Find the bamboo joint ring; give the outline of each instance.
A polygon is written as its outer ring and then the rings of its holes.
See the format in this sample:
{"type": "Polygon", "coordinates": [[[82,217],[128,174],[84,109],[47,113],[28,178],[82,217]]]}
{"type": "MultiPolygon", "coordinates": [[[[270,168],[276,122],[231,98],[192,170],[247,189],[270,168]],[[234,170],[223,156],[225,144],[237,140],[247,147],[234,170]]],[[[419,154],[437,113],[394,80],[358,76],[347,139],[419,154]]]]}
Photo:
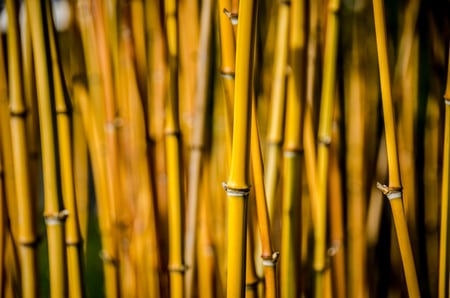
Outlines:
{"type": "Polygon", "coordinates": [[[389,200],[401,198],[402,196],[402,187],[390,187],[382,184],[378,182],[377,184],[377,188],[383,192],[383,193],[389,200]]]}
{"type": "Polygon", "coordinates": [[[226,183],[224,182],[223,181],[222,185],[228,196],[241,197],[247,197],[250,191],[250,187],[242,188],[232,188],[228,187],[226,183]]]}

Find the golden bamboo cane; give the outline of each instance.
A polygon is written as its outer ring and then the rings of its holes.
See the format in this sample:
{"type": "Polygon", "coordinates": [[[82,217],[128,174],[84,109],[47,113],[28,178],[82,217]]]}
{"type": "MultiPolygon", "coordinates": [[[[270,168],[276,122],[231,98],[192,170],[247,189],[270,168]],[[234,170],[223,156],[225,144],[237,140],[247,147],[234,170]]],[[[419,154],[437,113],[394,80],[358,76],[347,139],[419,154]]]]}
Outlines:
{"type": "Polygon", "coordinates": [[[226,12],[229,12],[231,4],[229,0],[218,0],[219,16],[219,20],[220,50],[220,72],[222,79],[224,89],[225,109],[226,133],[226,145],[228,154],[231,155],[231,149],[233,125],[232,114],[233,116],[234,96],[235,62],[236,47],[235,46],[235,39],[232,22],[226,12]]]}
{"type": "Polygon", "coordinates": [[[374,16],[380,78],[384,120],[387,149],[389,180],[389,186],[377,185],[388,198],[390,204],[398,241],[408,290],[410,297],[419,297],[420,293],[418,284],[416,271],[404,212],[402,200],[402,190],[398,160],[397,143],[396,141],[394,117],[392,104],[390,80],[387,50],[383,0],[373,0],[373,6],[374,16]]]}
{"type": "Polygon", "coordinates": [[[302,238],[299,233],[300,220],[302,191],[301,185],[302,179],[301,169],[302,165],[303,137],[302,133],[303,131],[303,104],[305,96],[305,74],[304,70],[305,60],[306,29],[305,22],[305,1],[292,0],[290,9],[291,27],[289,42],[289,59],[290,73],[288,77],[286,111],[286,119],[283,152],[283,191],[282,214],[281,251],[280,278],[281,297],[298,297],[301,292],[301,284],[299,284],[300,276],[299,270],[301,253],[298,253],[298,248],[301,247],[300,240],[302,238]]]}
{"type": "Polygon", "coordinates": [[[251,116],[252,79],[255,31],[256,11],[256,1],[240,2],[239,11],[239,22],[237,38],[236,64],[235,99],[234,110],[232,150],[230,172],[229,178],[225,188],[227,192],[228,202],[228,233],[227,256],[228,260],[227,287],[227,297],[243,297],[245,286],[245,266],[246,240],[247,204],[249,189],[249,163],[250,155],[249,136],[250,132],[251,116]]]}
{"type": "Polygon", "coordinates": [[[258,128],[257,115],[255,101],[255,97],[253,97],[251,131],[251,161],[257,213],[258,225],[260,233],[262,251],[261,256],[264,272],[265,297],[270,298],[278,297],[278,282],[276,274],[276,266],[279,253],[274,251],[272,247],[272,241],[270,229],[270,222],[267,204],[266,195],[264,184],[264,172],[260,140],[258,128]]]}
{"type": "Polygon", "coordinates": [[[59,152],[56,140],[57,130],[56,117],[55,113],[54,90],[51,90],[50,83],[53,78],[51,69],[49,67],[51,59],[49,49],[49,44],[46,33],[46,21],[45,8],[41,5],[51,5],[49,3],[32,0],[26,1],[27,11],[27,15],[30,21],[35,66],[36,72],[38,107],[39,112],[44,184],[44,214],[47,232],[49,252],[50,278],[50,292],[51,297],[66,297],[68,293],[67,282],[67,266],[66,253],[64,245],[65,236],[64,225],[64,221],[67,214],[63,208],[61,193],[60,177],[59,152]]]}
{"type": "Polygon", "coordinates": [[[112,235],[112,224],[110,212],[107,207],[108,201],[108,190],[106,181],[107,177],[105,169],[105,162],[102,157],[103,153],[101,142],[100,125],[99,120],[95,118],[93,106],[89,100],[87,92],[80,82],[75,81],[73,85],[74,103],[81,111],[82,120],[92,164],[92,168],[95,185],[96,198],[99,212],[99,222],[102,248],[101,255],[103,263],[103,271],[105,283],[105,296],[109,298],[119,297],[119,286],[117,264],[117,251],[116,244],[112,235]]]}
{"type": "Polygon", "coordinates": [[[162,26],[162,18],[160,7],[162,4],[157,1],[145,1],[146,17],[147,48],[148,74],[147,117],[148,149],[148,158],[151,165],[151,178],[154,186],[153,190],[153,201],[155,208],[156,221],[158,225],[158,233],[157,237],[158,241],[160,281],[161,294],[163,297],[167,296],[168,289],[167,285],[168,281],[168,276],[167,271],[160,272],[162,269],[161,264],[167,264],[167,249],[163,249],[167,242],[165,236],[167,233],[167,191],[165,165],[164,158],[156,158],[164,154],[164,120],[162,116],[164,113],[164,100],[167,90],[167,66],[165,37],[162,26]]]}
{"type": "Polygon", "coordinates": [[[186,296],[191,297],[193,292],[195,264],[195,249],[197,238],[198,208],[198,202],[200,191],[200,179],[202,171],[204,145],[205,134],[209,126],[206,122],[208,107],[210,103],[208,96],[210,62],[211,52],[211,38],[213,10],[214,6],[212,0],[203,1],[201,12],[200,37],[200,43],[198,47],[197,72],[195,104],[195,117],[191,137],[191,146],[189,156],[189,164],[188,199],[185,246],[185,255],[186,263],[189,269],[186,273],[186,296]]]}
{"type": "Polygon", "coordinates": [[[18,236],[19,252],[21,268],[22,290],[21,295],[24,297],[37,297],[38,293],[37,276],[37,253],[36,246],[37,242],[35,205],[32,200],[29,171],[29,164],[27,148],[26,121],[25,116],[27,110],[23,92],[22,69],[22,62],[17,8],[15,1],[7,1],[6,6],[9,18],[7,39],[7,43],[9,56],[8,62],[10,108],[11,136],[15,181],[17,198],[18,236]]]}
{"type": "Polygon", "coordinates": [[[318,134],[318,151],[317,162],[319,190],[318,214],[317,221],[317,228],[315,236],[314,269],[316,272],[316,278],[315,293],[316,297],[322,297],[325,289],[324,276],[326,261],[325,255],[326,251],[327,191],[327,185],[329,153],[329,145],[331,141],[331,129],[333,114],[335,91],[337,50],[339,27],[338,13],[340,6],[340,0],[335,0],[328,3],[328,14],[324,54],[324,64],[320,110],[318,134]]]}
{"type": "Polygon", "coordinates": [[[255,220],[253,211],[254,207],[254,201],[250,201],[248,208],[248,216],[249,218],[247,222],[246,249],[246,262],[245,269],[246,267],[245,278],[245,297],[252,298],[258,297],[258,286],[259,280],[256,271],[254,254],[255,248],[255,243],[254,230],[255,220]]]}
{"type": "MultiPolygon", "coordinates": [[[[5,209],[6,205],[5,189],[4,172],[2,157],[2,148],[1,144],[2,140],[0,135],[0,255],[4,257],[5,251],[5,246],[6,242],[5,240],[5,236],[7,232],[7,214],[5,209]]],[[[5,275],[3,269],[0,272],[0,293],[4,293],[4,287],[5,283],[4,279],[6,274],[5,275]]],[[[4,267],[6,262],[5,262],[3,258],[0,261],[0,268],[5,268],[4,267]]],[[[1,136],[1,129],[0,134],[1,136]]]]}
{"type": "Polygon", "coordinates": [[[366,251],[365,226],[361,224],[365,221],[366,217],[365,213],[366,209],[365,203],[366,199],[364,194],[365,188],[364,150],[364,122],[363,113],[365,88],[364,73],[359,41],[360,34],[358,34],[358,22],[352,21],[353,27],[350,34],[352,42],[351,49],[349,55],[351,62],[346,70],[346,80],[348,81],[345,95],[346,113],[346,135],[348,135],[346,145],[346,173],[347,177],[346,184],[348,219],[348,226],[347,230],[348,236],[347,246],[348,252],[348,295],[351,297],[362,297],[368,295],[367,290],[366,265],[366,251]]]}
{"type": "MultiPolygon", "coordinates": [[[[450,59],[448,63],[446,90],[444,94],[445,112],[445,119],[444,138],[442,179],[441,200],[441,223],[440,236],[439,259],[439,270],[438,293],[439,297],[443,298],[448,296],[447,288],[448,284],[448,261],[447,263],[448,255],[448,229],[449,195],[450,173],[450,59]]],[[[448,57],[450,57],[450,48],[449,50],[448,57]]]]}
{"type": "Polygon", "coordinates": [[[184,208],[184,199],[182,166],[182,146],[180,136],[178,103],[179,99],[178,76],[178,65],[179,59],[178,54],[177,3],[173,0],[165,0],[165,6],[166,26],[169,67],[169,92],[165,107],[165,135],[166,157],[168,188],[168,199],[169,211],[168,215],[169,227],[169,271],[170,293],[171,297],[184,297],[184,273],[185,271],[183,242],[184,208]]]}
{"type": "Polygon", "coordinates": [[[289,15],[290,5],[290,1],[280,1],[279,4],[277,20],[277,31],[274,54],[273,77],[270,99],[271,103],[270,113],[268,121],[267,144],[265,182],[270,220],[274,221],[275,205],[275,200],[280,173],[281,163],[281,155],[283,139],[283,132],[285,113],[285,106],[286,102],[285,93],[286,70],[288,51],[288,38],[290,14],[289,15]]]}
{"type": "Polygon", "coordinates": [[[75,195],[75,189],[73,171],[73,161],[71,131],[71,119],[70,115],[71,109],[71,104],[66,90],[62,71],[56,46],[56,38],[51,17],[52,17],[50,7],[47,7],[47,22],[51,55],[52,59],[52,68],[54,81],[55,103],[57,130],[57,138],[60,152],[59,156],[61,169],[61,188],[63,201],[69,216],[66,221],[66,239],[65,237],[68,268],[68,279],[69,297],[83,297],[86,295],[85,291],[83,246],[78,219],[78,213],[75,195]]]}
{"type": "Polygon", "coordinates": [[[145,40],[146,36],[145,27],[145,17],[144,0],[134,0],[129,3],[130,7],[130,14],[131,28],[133,33],[133,37],[135,53],[135,64],[136,68],[137,80],[139,88],[141,98],[145,98],[147,95],[147,84],[146,86],[147,78],[147,54],[145,40]]]}

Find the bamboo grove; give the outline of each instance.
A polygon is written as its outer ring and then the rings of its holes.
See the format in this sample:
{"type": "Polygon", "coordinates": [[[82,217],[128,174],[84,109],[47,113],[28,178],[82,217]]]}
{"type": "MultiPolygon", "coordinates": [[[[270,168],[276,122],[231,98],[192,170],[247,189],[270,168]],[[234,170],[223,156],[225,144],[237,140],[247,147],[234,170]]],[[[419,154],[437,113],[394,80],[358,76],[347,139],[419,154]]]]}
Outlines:
{"type": "Polygon", "coordinates": [[[283,0],[148,0],[6,0],[0,2],[0,297],[269,297],[448,297],[450,293],[449,201],[450,195],[450,5],[449,1],[283,0]]]}

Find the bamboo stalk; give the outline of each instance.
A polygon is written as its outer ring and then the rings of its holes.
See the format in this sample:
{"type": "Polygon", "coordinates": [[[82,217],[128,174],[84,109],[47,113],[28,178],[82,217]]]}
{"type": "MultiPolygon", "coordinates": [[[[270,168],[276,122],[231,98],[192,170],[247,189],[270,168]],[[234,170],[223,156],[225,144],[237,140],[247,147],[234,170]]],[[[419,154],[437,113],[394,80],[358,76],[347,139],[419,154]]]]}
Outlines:
{"type": "Polygon", "coordinates": [[[315,292],[316,297],[322,297],[325,289],[324,273],[326,269],[326,260],[325,256],[326,250],[327,202],[327,184],[329,153],[329,145],[331,141],[331,131],[335,91],[337,50],[339,27],[339,19],[338,12],[340,8],[340,0],[335,0],[328,3],[328,16],[325,40],[324,59],[324,65],[319,119],[317,163],[318,174],[319,196],[317,220],[317,228],[315,236],[314,263],[314,270],[316,271],[315,292]]]}
{"type": "Polygon", "coordinates": [[[95,185],[95,190],[99,215],[99,220],[102,249],[100,256],[103,262],[103,271],[105,283],[105,296],[109,298],[119,297],[119,288],[117,262],[117,250],[115,242],[112,235],[112,227],[111,216],[107,208],[108,200],[108,191],[106,179],[105,162],[102,157],[103,153],[101,142],[101,135],[99,129],[100,124],[93,114],[94,110],[92,104],[89,100],[87,92],[80,82],[75,81],[73,85],[74,93],[74,104],[79,107],[81,114],[89,151],[91,157],[93,174],[95,185]]]}
{"type": "Polygon", "coordinates": [[[61,181],[62,198],[68,214],[66,221],[66,236],[65,240],[68,265],[68,288],[69,297],[83,297],[86,295],[85,291],[83,247],[83,242],[81,237],[78,219],[78,212],[76,202],[74,185],[73,166],[72,144],[71,137],[71,106],[65,86],[63,75],[56,46],[56,38],[51,19],[52,15],[49,7],[47,7],[47,15],[50,49],[52,60],[52,68],[54,81],[55,103],[57,130],[57,139],[60,151],[61,181]]]}
{"type": "Polygon", "coordinates": [[[277,21],[277,30],[274,54],[273,77],[270,99],[271,105],[268,123],[268,130],[266,138],[267,142],[265,181],[269,214],[271,220],[274,221],[275,207],[275,200],[280,173],[281,165],[281,155],[283,139],[283,132],[285,113],[286,97],[285,99],[286,87],[285,81],[286,79],[286,70],[288,51],[288,39],[290,16],[290,1],[279,1],[277,21]]]}
{"type": "Polygon", "coordinates": [[[300,241],[301,239],[299,227],[301,222],[301,214],[302,186],[301,188],[302,175],[301,171],[303,154],[303,104],[305,96],[305,74],[304,70],[305,60],[306,31],[305,22],[305,1],[293,1],[290,9],[291,27],[289,42],[289,59],[290,73],[288,77],[286,111],[286,119],[283,152],[283,201],[282,205],[281,258],[280,273],[281,287],[281,297],[298,297],[301,292],[300,273],[299,269],[301,261],[300,259],[301,253],[298,253],[298,249],[301,245],[300,241]]]}
{"type": "Polygon", "coordinates": [[[351,51],[349,55],[352,62],[347,69],[345,97],[346,113],[346,133],[347,137],[346,148],[346,172],[347,180],[346,184],[348,219],[348,226],[347,230],[348,238],[347,246],[349,258],[348,259],[348,270],[349,274],[348,291],[350,297],[360,297],[367,296],[367,285],[366,270],[364,264],[366,264],[366,251],[365,226],[361,223],[365,222],[366,217],[365,190],[364,147],[364,124],[363,111],[365,92],[364,70],[361,64],[362,60],[359,42],[361,34],[358,34],[357,22],[353,20],[353,27],[350,34],[352,42],[351,51]]]}
{"type": "Polygon", "coordinates": [[[239,11],[239,22],[237,38],[236,64],[235,99],[234,110],[232,150],[230,172],[229,178],[225,188],[227,192],[228,202],[228,236],[227,253],[228,257],[227,290],[227,297],[243,297],[245,285],[245,267],[247,207],[247,203],[249,190],[249,167],[250,151],[249,140],[251,117],[252,78],[256,13],[256,1],[240,2],[239,11]]]}
{"type": "Polygon", "coordinates": [[[44,215],[46,222],[49,252],[50,278],[51,297],[64,297],[68,295],[67,280],[67,262],[64,244],[65,235],[64,230],[64,221],[67,214],[64,210],[61,200],[60,170],[59,159],[59,152],[57,144],[57,133],[55,109],[54,94],[50,87],[50,83],[52,79],[52,72],[49,67],[51,59],[48,45],[49,45],[46,33],[45,10],[41,5],[51,5],[43,2],[30,0],[26,2],[27,6],[27,14],[30,21],[35,66],[36,72],[38,107],[39,112],[44,184],[44,215]]]}
{"type": "Polygon", "coordinates": [[[235,73],[235,57],[236,51],[235,44],[235,40],[232,23],[225,12],[229,10],[231,5],[230,0],[218,0],[219,14],[219,31],[221,47],[220,48],[220,72],[224,88],[225,110],[226,110],[225,117],[227,129],[226,132],[228,151],[231,155],[231,149],[233,125],[232,114],[233,116],[235,73]]]}
{"type": "Polygon", "coordinates": [[[394,117],[392,105],[390,81],[389,68],[387,50],[385,26],[383,1],[378,0],[374,0],[373,5],[376,39],[377,42],[379,69],[383,107],[383,111],[385,126],[385,132],[387,148],[389,179],[389,186],[378,185],[389,200],[399,245],[408,292],[411,297],[419,297],[420,293],[418,284],[416,271],[405,217],[402,200],[402,190],[399,167],[394,117]]]}
{"type": "Polygon", "coordinates": [[[214,6],[212,0],[203,1],[201,12],[200,35],[200,42],[198,47],[197,72],[195,104],[195,115],[191,137],[191,146],[189,154],[189,169],[187,219],[186,223],[185,254],[186,263],[189,269],[186,273],[186,296],[191,297],[193,292],[194,286],[195,256],[195,250],[197,238],[198,210],[198,201],[200,193],[200,179],[202,174],[203,156],[205,144],[205,136],[210,126],[206,121],[208,109],[210,105],[211,100],[208,95],[210,78],[209,77],[210,68],[212,19],[214,6]]]}
{"type": "MultiPolygon", "coordinates": [[[[166,78],[167,68],[166,47],[164,34],[162,26],[161,4],[157,1],[146,1],[146,19],[148,70],[148,75],[147,116],[147,130],[149,142],[148,147],[148,156],[150,164],[151,176],[154,187],[153,190],[156,221],[158,225],[158,248],[160,255],[159,271],[162,270],[161,264],[166,264],[168,259],[166,246],[167,242],[165,235],[167,235],[167,203],[165,165],[164,158],[156,158],[164,154],[164,120],[162,116],[164,113],[164,100],[167,90],[167,82],[166,78]]],[[[160,274],[160,281],[161,295],[165,297],[168,291],[168,276],[167,271],[163,270],[160,274]]]]}
{"type": "MultiPolygon", "coordinates": [[[[344,222],[342,182],[343,179],[339,162],[340,150],[341,146],[339,141],[332,143],[330,147],[330,162],[329,185],[330,193],[328,201],[330,211],[329,215],[330,221],[330,246],[328,250],[328,254],[330,258],[331,267],[332,289],[333,297],[343,298],[347,297],[347,279],[345,262],[346,260],[344,222]]],[[[333,140],[342,140],[337,123],[333,123],[332,136],[333,140]]],[[[348,257],[352,257],[349,253],[348,257]]]]}
{"type": "MultiPolygon", "coordinates": [[[[446,88],[444,93],[445,113],[444,140],[442,170],[441,208],[441,222],[440,235],[439,260],[438,294],[440,298],[447,297],[448,293],[448,281],[449,279],[448,274],[448,232],[449,192],[450,176],[450,129],[450,59],[448,63],[446,88]]],[[[450,58],[450,48],[449,50],[449,56],[450,58]]]]}
{"type": "Polygon", "coordinates": [[[9,22],[7,38],[8,52],[10,55],[8,66],[10,103],[11,141],[14,163],[14,172],[17,198],[18,238],[22,285],[21,295],[24,297],[37,297],[38,293],[37,276],[37,253],[36,246],[37,242],[36,223],[36,216],[32,200],[29,170],[29,166],[25,116],[27,111],[23,90],[22,79],[22,66],[20,40],[17,8],[14,1],[7,1],[6,6],[9,18],[9,22]]]}
{"type": "Polygon", "coordinates": [[[252,298],[258,297],[258,286],[259,280],[256,271],[254,255],[255,247],[254,227],[255,221],[253,212],[254,206],[251,201],[248,209],[248,213],[249,219],[247,223],[246,248],[246,262],[245,269],[246,267],[245,278],[245,297],[252,298]]]}
{"type": "Polygon", "coordinates": [[[168,183],[168,205],[170,206],[168,215],[169,227],[169,271],[170,293],[171,297],[184,297],[185,293],[185,287],[184,274],[185,270],[184,257],[183,225],[184,223],[184,199],[182,166],[182,145],[180,137],[179,104],[179,96],[178,75],[179,57],[178,36],[177,3],[173,0],[165,0],[165,13],[167,40],[169,67],[169,75],[168,79],[169,87],[169,93],[165,105],[165,136],[167,175],[168,183]]]}
{"type": "Polygon", "coordinates": [[[255,194],[256,207],[258,223],[261,241],[261,257],[264,270],[264,275],[265,297],[270,298],[278,297],[278,283],[276,273],[276,266],[279,253],[274,251],[272,245],[272,239],[270,229],[270,221],[267,204],[266,195],[264,184],[264,172],[261,148],[258,127],[256,107],[255,103],[255,99],[253,96],[251,131],[251,161],[255,194]]]}

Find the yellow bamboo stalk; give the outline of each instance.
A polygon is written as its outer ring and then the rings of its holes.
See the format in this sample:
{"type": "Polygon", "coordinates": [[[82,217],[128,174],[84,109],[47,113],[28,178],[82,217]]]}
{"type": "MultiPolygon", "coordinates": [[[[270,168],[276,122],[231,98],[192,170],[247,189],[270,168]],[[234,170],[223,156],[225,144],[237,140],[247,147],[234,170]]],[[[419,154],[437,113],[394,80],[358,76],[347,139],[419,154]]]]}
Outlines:
{"type": "Polygon", "coordinates": [[[205,134],[210,126],[206,121],[208,109],[211,101],[208,97],[210,77],[209,76],[210,68],[212,19],[214,6],[212,0],[203,1],[201,12],[200,37],[200,42],[198,48],[196,91],[195,100],[195,115],[191,137],[191,146],[189,154],[189,169],[187,213],[185,247],[185,257],[186,263],[189,269],[186,273],[186,296],[191,298],[194,285],[195,257],[195,250],[197,238],[198,208],[198,200],[200,192],[200,179],[202,171],[204,144],[205,134]]]}
{"type": "Polygon", "coordinates": [[[248,213],[249,219],[247,223],[247,228],[246,251],[246,262],[245,269],[246,267],[245,278],[245,297],[254,298],[258,297],[258,286],[259,280],[256,271],[254,255],[255,247],[254,227],[255,221],[253,211],[254,205],[252,204],[254,201],[249,204],[248,213]]]}
{"type": "Polygon", "coordinates": [[[64,245],[65,234],[64,227],[64,221],[67,214],[63,209],[63,205],[61,201],[60,168],[58,163],[59,157],[59,152],[57,144],[55,140],[57,131],[55,109],[54,94],[50,87],[50,83],[53,79],[51,70],[49,68],[51,59],[46,36],[46,25],[44,11],[42,5],[50,5],[50,3],[44,3],[34,0],[30,0],[26,2],[27,10],[27,15],[30,21],[35,66],[36,72],[38,107],[39,112],[44,184],[44,215],[46,222],[49,252],[50,290],[50,297],[64,297],[68,295],[67,280],[67,266],[66,253],[64,245]]]}
{"type": "Polygon", "coordinates": [[[8,63],[9,84],[11,135],[15,181],[17,198],[18,236],[20,263],[21,267],[20,270],[22,282],[22,290],[21,295],[24,297],[37,297],[38,293],[37,276],[37,253],[36,246],[37,242],[36,223],[36,216],[32,199],[31,193],[28,152],[26,129],[26,121],[25,117],[27,109],[24,97],[22,79],[22,66],[18,16],[16,4],[14,1],[7,1],[6,6],[9,18],[7,35],[8,41],[7,43],[9,56],[8,63]]]}
{"type": "Polygon", "coordinates": [[[239,11],[239,22],[237,38],[236,64],[235,99],[234,110],[232,150],[230,172],[227,184],[224,186],[227,192],[228,202],[228,225],[227,264],[228,271],[227,276],[227,297],[243,297],[245,285],[245,260],[247,209],[247,204],[249,189],[249,178],[250,140],[249,136],[250,132],[251,116],[252,76],[254,48],[256,12],[256,1],[240,2],[239,11]]]}
{"type": "MultiPolygon", "coordinates": [[[[417,122],[419,90],[419,38],[417,30],[417,20],[419,12],[420,1],[415,0],[409,2],[405,9],[404,16],[404,20],[399,47],[399,52],[397,64],[394,71],[394,78],[395,86],[399,86],[396,98],[399,102],[398,127],[398,144],[400,171],[404,191],[403,201],[405,214],[411,239],[411,244],[413,252],[417,253],[417,257],[422,257],[420,251],[421,247],[420,242],[422,237],[419,234],[419,228],[421,220],[418,216],[418,200],[417,193],[418,177],[416,165],[416,157],[417,153],[416,144],[416,132],[415,127],[417,122]]],[[[417,262],[421,262],[419,258],[417,262]]]]}
{"type": "Polygon", "coordinates": [[[408,293],[412,297],[419,297],[420,293],[418,284],[416,271],[405,217],[402,200],[402,190],[398,160],[397,145],[395,131],[395,124],[392,104],[389,67],[387,52],[386,34],[384,14],[384,6],[382,0],[373,0],[373,6],[378,58],[382,100],[383,104],[383,111],[385,126],[385,131],[387,150],[389,178],[389,186],[378,185],[389,200],[393,217],[403,265],[408,293]]]}
{"type": "MultiPolygon", "coordinates": [[[[180,130],[182,131],[184,143],[189,144],[191,141],[195,116],[196,87],[198,78],[196,72],[198,61],[199,39],[199,1],[177,0],[177,26],[180,33],[178,37],[179,46],[178,53],[179,59],[178,72],[179,96],[180,122],[180,130]]],[[[184,154],[188,154],[187,147],[183,145],[183,149],[184,154]]]]}
{"type": "MultiPolygon", "coordinates": [[[[438,296],[441,298],[448,296],[448,279],[449,281],[448,272],[448,223],[449,201],[450,169],[450,94],[450,59],[448,64],[446,88],[444,93],[445,113],[445,119],[444,138],[442,178],[441,201],[441,222],[440,235],[439,258],[438,296]]],[[[450,48],[449,50],[449,56],[450,58],[450,48]]]]}
{"type": "Polygon", "coordinates": [[[182,146],[180,138],[179,109],[178,67],[179,58],[178,47],[178,38],[177,3],[173,0],[165,0],[165,13],[169,67],[169,92],[165,107],[165,135],[166,157],[168,188],[168,205],[170,206],[168,215],[169,227],[169,271],[170,293],[171,297],[184,297],[185,293],[184,288],[184,274],[185,270],[184,257],[183,225],[184,223],[184,203],[183,178],[181,166],[182,164],[182,146]]]}
{"type": "Polygon", "coordinates": [[[315,242],[313,267],[316,272],[315,291],[316,297],[323,297],[325,288],[324,275],[326,263],[326,237],[327,215],[327,187],[329,152],[329,147],[331,140],[331,131],[335,92],[337,50],[339,27],[339,20],[338,12],[340,8],[340,0],[333,0],[328,3],[328,14],[325,41],[323,78],[319,120],[318,137],[317,167],[318,171],[319,196],[317,220],[317,228],[315,236],[315,242]]]}
{"type": "MultiPolygon", "coordinates": [[[[340,145],[339,142],[332,142],[330,149],[330,162],[329,185],[330,193],[328,201],[330,212],[330,247],[328,250],[328,254],[330,258],[333,297],[342,298],[347,297],[346,268],[345,263],[346,259],[344,223],[343,214],[343,199],[341,170],[339,163],[340,150],[339,149],[340,145]]],[[[339,129],[337,125],[333,125],[333,140],[340,140],[339,129]]]]}
{"type": "Polygon", "coordinates": [[[147,95],[147,84],[146,86],[147,78],[147,54],[145,40],[146,35],[145,32],[145,17],[144,0],[134,0],[130,2],[130,15],[131,27],[133,34],[133,41],[135,53],[135,63],[137,79],[138,84],[141,98],[145,98],[147,95]]]}
{"type": "Polygon", "coordinates": [[[282,214],[281,247],[280,281],[281,297],[297,297],[301,294],[300,271],[300,260],[301,254],[299,251],[301,237],[299,233],[300,231],[301,218],[302,178],[301,169],[302,165],[303,141],[303,118],[302,112],[305,95],[305,54],[306,40],[305,13],[306,7],[304,1],[292,1],[290,10],[290,16],[291,20],[289,38],[289,60],[290,72],[288,77],[286,109],[286,119],[283,150],[283,191],[282,214]]]}
{"type": "Polygon", "coordinates": [[[346,70],[346,91],[345,95],[346,107],[346,132],[347,138],[346,149],[346,173],[347,179],[346,191],[348,198],[347,202],[348,218],[348,243],[347,247],[348,251],[348,295],[351,297],[362,297],[368,295],[367,290],[366,265],[365,226],[362,224],[366,218],[365,178],[364,159],[364,123],[363,112],[365,93],[364,68],[360,51],[360,38],[361,34],[358,34],[358,22],[352,22],[353,28],[350,33],[352,42],[351,51],[349,55],[351,62],[346,70]]]}
{"type": "Polygon", "coordinates": [[[83,242],[81,237],[78,219],[78,213],[75,195],[75,189],[73,171],[73,161],[71,133],[71,118],[70,120],[71,104],[65,86],[61,65],[60,65],[56,42],[56,38],[51,19],[52,16],[50,7],[47,7],[47,14],[49,41],[50,50],[52,59],[53,85],[54,87],[57,130],[57,138],[60,152],[59,157],[59,161],[61,168],[61,188],[63,201],[69,216],[66,220],[66,239],[65,237],[68,268],[68,279],[69,297],[83,297],[86,295],[85,291],[83,246],[83,242]]]}
{"type": "MultiPolygon", "coordinates": [[[[207,221],[208,212],[206,200],[201,200],[200,205],[199,232],[199,242],[197,246],[198,270],[198,296],[201,298],[213,297],[217,296],[216,291],[215,274],[216,276],[215,269],[216,267],[214,257],[215,257],[211,239],[211,231],[207,221]]],[[[202,187],[202,198],[207,198],[209,194],[206,186],[209,186],[209,180],[208,175],[203,175],[204,187],[202,187]]]]}
{"type": "Polygon", "coordinates": [[[230,0],[218,0],[219,16],[220,53],[220,72],[222,79],[224,91],[225,107],[226,135],[226,143],[228,155],[231,155],[231,149],[233,125],[232,114],[233,116],[234,96],[235,60],[236,49],[235,46],[235,40],[232,22],[226,13],[230,10],[231,5],[230,0]]]}
{"type": "MultiPolygon", "coordinates": [[[[149,143],[148,152],[152,181],[154,186],[153,190],[156,221],[158,225],[158,231],[159,265],[159,271],[163,270],[161,264],[167,264],[167,249],[164,249],[167,242],[166,234],[167,236],[167,188],[165,170],[165,162],[164,158],[156,158],[164,154],[164,120],[162,116],[164,113],[164,100],[167,90],[167,81],[166,76],[167,70],[166,47],[164,33],[162,27],[162,21],[163,17],[161,13],[159,1],[145,1],[146,17],[148,76],[147,115],[148,115],[146,123],[149,143]]],[[[168,290],[168,275],[165,269],[160,274],[160,281],[161,295],[166,297],[168,290]]]]}
{"type": "Polygon", "coordinates": [[[278,297],[278,283],[276,273],[276,266],[278,258],[278,252],[275,252],[272,247],[272,239],[270,229],[270,222],[267,204],[266,195],[264,184],[264,172],[258,125],[255,101],[255,97],[253,97],[251,131],[251,161],[254,187],[255,191],[256,210],[261,241],[261,256],[264,272],[265,297],[270,298],[278,297]]]}
{"type": "Polygon", "coordinates": [[[111,216],[107,209],[108,201],[108,196],[107,179],[105,167],[105,160],[102,158],[103,150],[101,145],[100,122],[95,118],[93,106],[89,99],[88,93],[80,82],[75,81],[73,85],[74,99],[74,104],[80,109],[89,151],[91,157],[96,197],[99,213],[99,223],[102,247],[101,256],[103,262],[103,266],[105,285],[105,296],[109,298],[119,297],[119,287],[117,263],[117,250],[115,242],[112,235],[112,225],[111,216]]]}
{"type": "Polygon", "coordinates": [[[283,132],[285,113],[285,105],[286,101],[285,94],[286,69],[288,52],[288,38],[290,14],[290,1],[279,1],[277,21],[277,31],[275,44],[273,72],[272,86],[270,98],[270,103],[271,107],[268,122],[268,129],[266,138],[267,142],[265,182],[270,220],[274,221],[275,205],[275,200],[280,173],[281,165],[281,158],[283,138],[283,132]]]}
{"type": "Polygon", "coordinates": [[[124,32],[123,42],[125,47],[125,64],[124,73],[128,79],[126,86],[128,91],[127,98],[129,108],[128,112],[124,117],[130,128],[130,149],[128,152],[128,157],[132,172],[129,176],[129,187],[133,189],[134,183],[138,182],[138,189],[134,191],[132,197],[137,197],[134,208],[135,219],[133,224],[135,232],[132,237],[136,242],[135,246],[144,254],[148,254],[149,258],[148,263],[138,259],[133,264],[137,270],[136,275],[137,288],[138,294],[142,288],[146,288],[147,294],[145,296],[160,297],[159,286],[159,253],[157,239],[158,233],[156,221],[154,201],[152,197],[151,182],[149,171],[149,163],[147,159],[146,129],[145,124],[144,109],[140,98],[136,73],[132,59],[131,52],[131,41],[124,32]],[[149,244],[149,247],[144,246],[145,242],[149,244]],[[153,253],[147,253],[146,249],[151,251],[153,253]],[[142,275],[138,272],[147,272],[142,275]],[[149,238],[146,242],[145,237],[149,238]]]}
{"type": "MultiPolygon", "coordinates": [[[[29,165],[30,173],[40,173],[39,148],[39,129],[36,93],[36,83],[34,79],[33,53],[32,50],[31,31],[30,24],[27,18],[20,19],[21,12],[19,8],[19,21],[21,29],[22,61],[23,76],[22,76],[24,96],[27,109],[26,122],[27,120],[27,142],[29,158],[29,165]]],[[[38,210],[39,184],[40,174],[38,175],[33,175],[30,177],[31,195],[35,210],[38,210]]],[[[22,4],[21,9],[25,8],[22,4]]]]}

